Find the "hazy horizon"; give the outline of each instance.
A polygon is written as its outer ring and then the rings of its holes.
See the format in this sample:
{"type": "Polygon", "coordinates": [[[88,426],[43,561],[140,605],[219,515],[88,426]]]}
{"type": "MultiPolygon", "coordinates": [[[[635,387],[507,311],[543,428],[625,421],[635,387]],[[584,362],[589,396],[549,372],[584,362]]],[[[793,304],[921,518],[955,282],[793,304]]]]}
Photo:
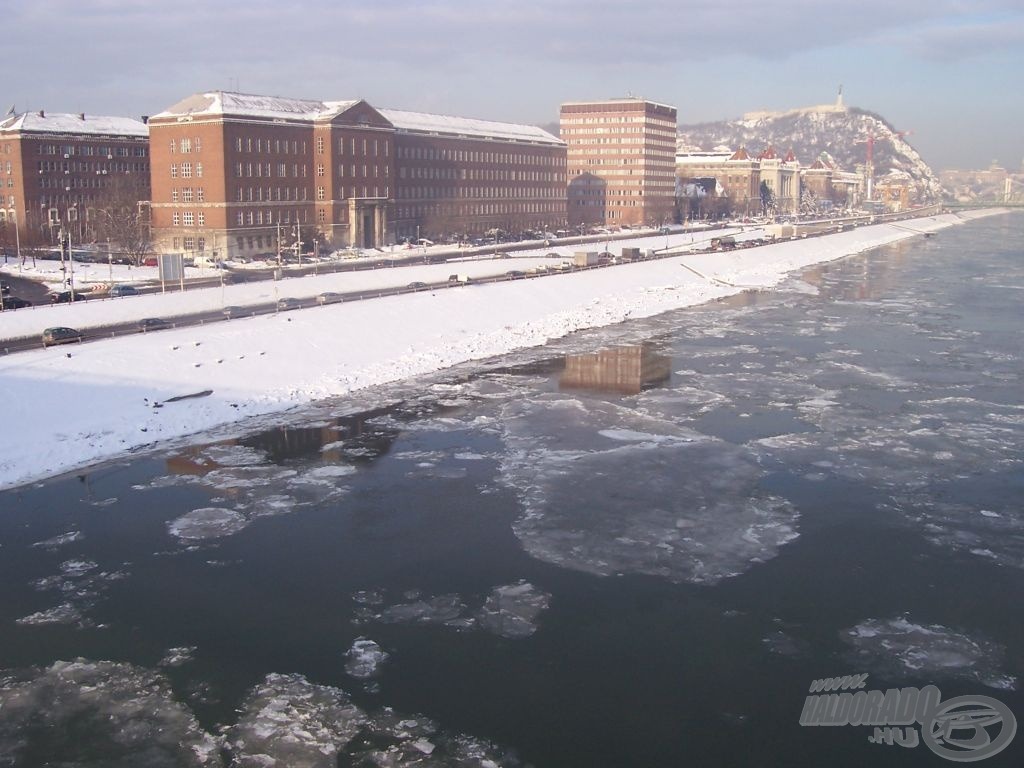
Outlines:
{"type": "Polygon", "coordinates": [[[677,106],[680,125],[730,119],[755,110],[782,110],[832,102],[841,83],[846,104],[876,112],[900,130],[913,131],[910,141],[935,170],[987,167],[993,160],[1014,171],[1022,168],[1024,104],[1003,86],[1024,64],[1024,12],[1016,1],[909,0],[897,6],[875,0],[834,6],[787,0],[768,5],[694,0],[683,6],[663,0],[643,0],[628,5],[600,0],[493,2],[383,0],[372,6],[312,0],[287,7],[263,0],[209,4],[193,0],[155,7],[143,0],[41,0],[7,12],[8,61],[24,61],[17,77],[6,80],[2,108],[133,116],[152,115],[196,91],[224,90],[328,100],[363,98],[377,106],[532,124],[555,124],[561,102],[635,94],[677,106]]]}

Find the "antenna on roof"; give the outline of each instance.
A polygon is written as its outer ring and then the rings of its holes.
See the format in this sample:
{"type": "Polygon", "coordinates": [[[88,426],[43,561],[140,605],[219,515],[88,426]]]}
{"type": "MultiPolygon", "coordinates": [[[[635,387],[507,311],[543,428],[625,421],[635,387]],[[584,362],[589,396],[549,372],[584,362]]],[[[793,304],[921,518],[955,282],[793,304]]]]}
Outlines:
{"type": "Polygon", "coordinates": [[[6,114],[6,116],[11,116],[16,114],[16,111],[15,104],[12,104],[6,114]]]}

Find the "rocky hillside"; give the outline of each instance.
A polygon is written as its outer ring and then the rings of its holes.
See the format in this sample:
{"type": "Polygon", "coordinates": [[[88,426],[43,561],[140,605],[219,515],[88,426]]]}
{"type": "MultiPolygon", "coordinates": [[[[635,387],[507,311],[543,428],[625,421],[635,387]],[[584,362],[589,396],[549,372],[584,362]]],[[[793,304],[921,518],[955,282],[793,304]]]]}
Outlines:
{"type": "Polygon", "coordinates": [[[679,126],[679,149],[732,150],[744,145],[753,156],[771,144],[782,154],[792,148],[801,165],[809,166],[823,153],[827,153],[842,170],[854,170],[865,164],[867,150],[864,141],[871,134],[875,135],[874,160],[876,181],[892,176],[911,179],[919,200],[938,200],[941,196],[941,185],[939,179],[914,148],[879,115],[851,107],[844,110],[799,110],[749,119],[679,126]]]}

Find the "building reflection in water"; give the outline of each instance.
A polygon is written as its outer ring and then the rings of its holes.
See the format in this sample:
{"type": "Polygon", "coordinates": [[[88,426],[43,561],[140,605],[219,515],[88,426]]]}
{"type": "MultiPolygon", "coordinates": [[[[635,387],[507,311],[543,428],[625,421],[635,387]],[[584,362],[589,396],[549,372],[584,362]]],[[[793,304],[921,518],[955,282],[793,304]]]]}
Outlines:
{"type": "Polygon", "coordinates": [[[559,380],[559,389],[577,389],[624,394],[634,394],[667,382],[671,375],[671,358],[655,352],[652,344],[646,343],[638,345],[611,348],[590,354],[572,355],[566,356],[564,369],[559,380]]]}
{"type": "Polygon", "coordinates": [[[311,426],[302,427],[280,426],[245,436],[190,447],[167,459],[167,470],[175,474],[203,475],[222,466],[207,454],[210,446],[241,446],[254,449],[265,455],[274,465],[301,458],[318,457],[325,464],[370,462],[386,454],[400,433],[399,429],[378,423],[367,423],[374,419],[391,414],[393,408],[380,408],[353,415],[328,419],[311,426]]]}

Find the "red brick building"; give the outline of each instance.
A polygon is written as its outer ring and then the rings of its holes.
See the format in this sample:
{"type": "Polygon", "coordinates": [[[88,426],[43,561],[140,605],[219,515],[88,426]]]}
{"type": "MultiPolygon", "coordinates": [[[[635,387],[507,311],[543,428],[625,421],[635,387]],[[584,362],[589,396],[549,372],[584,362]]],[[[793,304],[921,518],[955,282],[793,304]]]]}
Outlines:
{"type": "Polygon", "coordinates": [[[525,228],[564,223],[565,145],[539,128],[375,108],[362,100],[331,102],[219,92],[192,95],[150,119],[152,154],[152,213],[154,241],[158,250],[224,258],[275,252],[279,232],[292,236],[297,227],[304,241],[315,237],[327,247],[380,247],[402,238],[478,231],[515,223],[525,228]]]}
{"type": "Polygon", "coordinates": [[[57,228],[62,224],[71,230],[73,244],[90,238],[89,212],[105,205],[116,187],[122,188],[123,194],[136,200],[148,200],[150,171],[147,125],[141,120],[119,117],[50,113],[41,110],[11,116],[0,122],[0,221],[16,223],[22,244],[52,242],[57,228]]]}
{"type": "Polygon", "coordinates": [[[568,147],[568,213],[570,225],[660,225],[671,220],[674,207],[677,112],[674,107],[637,98],[626,98],[592,102],[572,102],[561,105],[560,134],[568,147]]]}

